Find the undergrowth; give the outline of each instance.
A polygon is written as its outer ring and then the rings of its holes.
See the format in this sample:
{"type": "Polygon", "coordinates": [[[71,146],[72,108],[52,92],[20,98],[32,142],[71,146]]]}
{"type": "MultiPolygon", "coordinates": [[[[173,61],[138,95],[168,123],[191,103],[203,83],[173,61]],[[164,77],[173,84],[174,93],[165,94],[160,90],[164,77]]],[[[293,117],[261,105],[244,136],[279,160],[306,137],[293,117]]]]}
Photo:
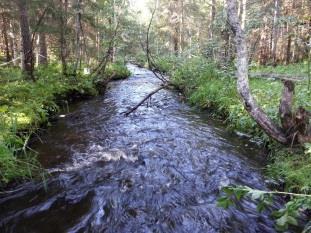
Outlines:
{"type": "MultiPolygon", "coordinates": [[[[55,63],[47,66],[38,67],[35,74],[37,82],[24,81],[19,68],[1,68],[0,71],[0,169],[0,187],[16,179],[31,178],[34,171],[38,171],[40,167],[36,159],[36,155],[28,150],[27,145],[29,139],[42,125],[47,124],[50,116],[56,113],[59,109],[60,100],[66,101],[67,100],[82,97],[93,96],[98,93],[92,78],[88,75],[79,74],[75,77],[68,77],[61,75],[61,70],[60,65],[55,63]]],[[[130,73],[123,64],[110,64],[107,69],[107,73],[114,73],[117,79],[128,77],[130,73]]],[[[107,78],[109,74],[104,74],[107,78]]]]}
{"type": "Polygon", "coordinates": [[[109,77],[113,76],[112,77],[113,80],[119,80],[124,79],[130,76],[130,72],[122,62],[115,62],[117,63],[113,63],[109,64],[106,70],[106,76],[109,77]]]}
{"type": "Polygon", "coordinates": [[[286,65],[270,66],[257,66],[255,65],[251,67],[251,71],[255,72],[268,73],[273,73],[290,75],[297,76],[308,77],[308,62],[306,59],[306,61],[298,63],[290,64],[286,65]]]}
{"type": "MultiPolygon", "coordinates": [[[[185,95],[190,104],[205,109],[209,109],[214,116],[224,119],[229,129],[246,133],[258,140],[269,146],[271,153],[270,164],[267,169],[269,175],[277,179],[284,180],[286,184],[286,190],[291,191],[293,190],[311,193],[310,186],[311,162],[310,155],[305,155],[303,150],[295,149],[290,150],[274,143],[257,125],[244,108],[236,88],[236,79],[230,75],[218,68],[216,64],[201,57],[186,59],[171,57],[167,57],[158,59],[157,64],[160,70],[168,73],[171,78],[171,82],[181,90],[185,95]]],[[[250,85],[253,95],[260,105],[273,121],[279,124],[278,111],[283,85],[280,81],[275,81],[264,79],[255,78],[250,80],[250,85]]],[[[302,106],[311,111],[311,93],[305,82],[298,82],[296,85],[295,100],[294,107],[302,106]]],[[[297,64],[295,70],[301,69],[301,64],[297,64]]],[[[294,68],[294,65],[289,66],[294,68]]]]}
{"type": "MultiPolygon", "coordinates": [[[[169,74],[171,82],[184,93],[189,103],[203,109],[208,109],[216,117],[223,119],[231,130],[240,131],[248,134],[258,141],[259,140],[270,149],[269,164],[265,170],[267,176],[274,180],[279,184],[278,188],[286,192],[300,193],[302,195],[311,195],[311,144],[305,144],[305,150],[302,148],[287,148],[272,141],[257,125],[244,108],[236,88],[236,79],[232,77],[231,73],[222,70],[217,64],[200,57],[186,59],[171,57],[166,57],[157,60],[158,69],[169,74]]],[[[268,115],[275,123],[280,124],[278,114],[279,106],[283,85],[280,81],[255,78],[250,80],[250,86],[253,94],[258,103],[268,115]]],[[[298,213],[300,209],[309,209],[311,205],[305,205],[306,198],[298,199],[292,197],[285,207],[277,212],[277,216],[276,226],[278,230],[286,230],[289,225],[295,225],[299,223],[293,218],[298,216],[290,213],[298,213]]],[[[305,81],[296,83],[294,107],[302,106],[311,111],[311,93],[308,89],[307,80],[305,81]]],[[[270,67],[253,67],[253,70],[264,72],[279,73],[284,73],[296,75],[301,75],[304,71],[306,64],[295,64],[288,66],[279,66],[274,69],[270,67]]],[[[264,191],[249,190],[243,193],[262,193],[261,197],[266,196],[264,191]]],[[[230,195],[219,199],[225,204],[230,202],[230,195]]],[[[240,193],[239,189],[234,189],[235,195],[240,193]]]]}

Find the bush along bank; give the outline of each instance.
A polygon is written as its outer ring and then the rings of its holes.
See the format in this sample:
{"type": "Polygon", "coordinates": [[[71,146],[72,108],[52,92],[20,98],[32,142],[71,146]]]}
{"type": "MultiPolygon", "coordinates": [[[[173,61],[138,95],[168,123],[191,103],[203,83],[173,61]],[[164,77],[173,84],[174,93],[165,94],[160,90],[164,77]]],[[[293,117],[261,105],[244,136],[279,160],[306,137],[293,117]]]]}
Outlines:
{"type": "Polygon", "coordinates": [[[128,77],[130,73],[125,66],[120,63],[109,64],[105,74],[95,79],[87,75],[79,74],[74,77],[66,76],[62,76],[59,64],[53,64],[38,68],[36,72],[37,82],[31,82],[22,79],[22,75],[18,68],[6,68],[0,69],[0,172],[0,188],[6,187],[8,183],[18,180],[20,181],[31,178],[39,174],[41,170],[40,165],[37,161],[35,154],[28,146],[29,139],[41,126],[47,125],[50,118],[58,112],[61,104],[67,103],[73,100],[88,98],[98,94],[99,88],[104,88],[98,85],[98,80],[105,80],[109,78],[116,79],[120,79],[128,77]]]}
{"type": "MultiPolygon", "coordinates": [[[[273,142],[257,125],[244,108],[236,88],[236,79],[231,76],[235,68],[224,70],[219,68],[217,64],[200,57],[187,59],[172,57],[164,57],[157,60],[158,69],[167,73],[170,77],[170,82],[183,93],[191,105],[196,106],[202,109],[208,109],[213,116],[224,120],[230,130],[246,133],[251,136],[253,140],[260,141],[269,149],[268,164],[264,172],[271,181],[271,184],[278,184],[271,188],[284,192],[297,193],[305,195],[311,195],[311,144],[305,144],[304,147],[288,148],[273,142]]],[[[250,84],[253,95],[265,112],[276,122],[278,122],[278,111],[283,85],[280,80],[270,80],[262,78],[250,78],[250,84]]],[[[277,219],[276,223],[279,230],[284,230],[290,225],[298,224],[296,218],[302,209],[311,209],[311,196],[301,196],[303,199],[295,198],[291,199],[286,206],[275,215],[277,219]]],[[[227,198],[221,199],[221,205],[227,207],[232,204],[231,195],[238,194],[239,199],[247,194],[249,194],[261,200],[259,208],[264,206],[268,203],[267,199],[272,193],[258,192],[243,188],[241,189],[226,189],[227,198]]],[[[308,88],[307,81],[296,82],[295,107],[304,106],[307,110],[311,111],[311,92],[308,88]]],[[[307,65],[299,64],[287,67],[285,66],[273,68],[273,73],[286,73],[286,69],[292,70],[297,66],[300,73],[305,73],[301,68],[302,66],[307,72],[307,65]]],[[[255,72],[265,71],[272,68],[262,67],[253,67],[255,72]]],[[[288,198],[291,195],[284,195],[288,198]]]]}

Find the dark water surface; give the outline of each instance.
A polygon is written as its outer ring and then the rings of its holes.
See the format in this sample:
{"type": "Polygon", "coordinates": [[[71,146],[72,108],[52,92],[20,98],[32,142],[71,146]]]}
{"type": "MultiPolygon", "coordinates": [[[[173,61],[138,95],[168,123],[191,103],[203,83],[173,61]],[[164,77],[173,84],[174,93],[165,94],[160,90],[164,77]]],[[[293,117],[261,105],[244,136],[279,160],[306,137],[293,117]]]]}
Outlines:
{"type": "Polygon", "coordinates": [[[164,90],[153,96],[150,102],[128,117],[124,117],[121,113],[137,103],[147,94],[158,87],[160,83],[149,71],[130,65],[133,76],[127,80],[111,83],[105,95],[74,105],[69,113],[61,117],[55,126],[51,127],[42,139],[44,143],[37,143],[34,148],[39,152],[40,162],[54,175],[47,179],[47,193],[41,183],[30,182],[18,187],[19,191],[0,196],[0,232],[29,233],[98,232],[120,233],[135,232],[149,233],[154,232],[243,232],[247,233],[258,232],[275,232],[273,222],[267,213],[259,214],[254,203],[245,201],[239,207],[226,210],[217,207],[216,203],[221,187],[231,184],[247,185],[259,189],[265,189],[265,184],[259,168],[260,150],[253,146],[245,146],[245,142],[226,132],[223,127],[212,121],[202,114],[196,113],[180,101],[178,94],[164,90]]]}

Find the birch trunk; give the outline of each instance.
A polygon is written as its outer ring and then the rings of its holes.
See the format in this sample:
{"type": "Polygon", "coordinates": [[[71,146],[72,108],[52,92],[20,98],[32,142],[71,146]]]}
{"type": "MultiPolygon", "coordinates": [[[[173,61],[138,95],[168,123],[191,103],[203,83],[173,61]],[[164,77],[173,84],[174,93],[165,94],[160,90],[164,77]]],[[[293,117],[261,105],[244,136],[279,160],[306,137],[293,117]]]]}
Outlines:
{"type": "Polygon", "coordinates": [[[44,65],[46,65],[48,63],[48,59],[47,56],[48,56],[47,52],[47,48],[46,37],[45,33],[41,33],[39,37],[39,64],[44,65]]]}
{"type": "Polygon", "coordinates": [[[244,104],[245,108],[260,127],[271,137],[275,140],[283,144],[288,144],[288,140],[282,129],[275,124],[263,111],[258,105],[256,101],[252,95],[250,91],[248,76],[248,53],[245,35],[241,27],[238,16],[237,11],[237,0],[226,0],[227,6],[227,10],[228,20],[235,37],[235,42],[237,53],[237,78],[238,76],[237,84],[237,88],[240,95],[244,104]]]}

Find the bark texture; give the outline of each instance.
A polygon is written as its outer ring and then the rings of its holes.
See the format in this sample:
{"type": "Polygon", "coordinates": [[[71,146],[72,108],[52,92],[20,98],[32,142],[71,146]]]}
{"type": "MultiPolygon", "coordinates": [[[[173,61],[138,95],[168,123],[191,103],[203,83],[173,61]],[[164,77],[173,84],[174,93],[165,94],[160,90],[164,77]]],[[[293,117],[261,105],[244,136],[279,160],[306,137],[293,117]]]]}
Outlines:
{"type": "Polygon", "coordinates": [[[273,27],[272,32],[272,50],[271,48],[272,55],[272,59],[273,65],[277,65],[277,47],[279,32],[278,22],[280,15],[280,8],[281,0],[275,0],[274,3],[275,4],[274,9],[273,27]]]}
{"type": "Polygon", "coordinates": [[[237,87],[238,91],[242,98],[245,107],[251,116],[264,131],[270,136],[274,139],[281,143],[285,144],[289,143],[287,139],[281,128],[272,122],[258,105],[256,101],[253,97],[250,91],[249,85],[248,74],[248,54],[246,41],[244,31],[242,30],[237,12],[237,0],[226,0],[227,4],[227,10],[228,18],[230,25],[235,37],[235,41],[237,53],[237,78],[238,76],[237,87]]]}
{"type": "Polygon", "coordinates": [[[39,52],[40,50],[39,59],[39,64],[44,65],[46,65],[48,63],[48,59],[47,56],[48,56],[47,52],[47,48],[46,37],[45,33],[40,33],[39,42],[39,48],[40,46],[39,52]]]}
{"type": "Polygon", "coordinates": [[[239,21],[237,10],[237,0],[226,0],[227,4],[227,8],[228,20],[235,37],[235,41],[237,53],[237,75],[238,79],[237,84],[237,88],[244,104],[245,108],[256,122],[270,137],[279,142],[286,145],[301,144],[307,142],[311,142],[310,116],[311,114],[307,110],[300,106],[294,114],[292,108],[293,103],[295,86],[293,81],[287,80],[284,81],[284,87],[279,109],[279,113],[282,127],[280,127],[270,119],[264,111],[259,107],[250,90],[248,76],[248,56],[246,38],[239,21]]]}
{"type": "Polygon", "coordinates": [[[9,42],[8,31],[8,21],[7,17],[5,13],[2,13],[2,34],[5,47],[6,60],[8,63],[11,59],[10,50],[9,42]]]}
{"type": "Polygon", "coordinates": [[[22,40],[23,58],[22,62],[23,64],[24,71],[25,71],[27,75],[26,77],[30,79],[34,80],[33,69],[34,71],[34,58],[33,49],[30,31],[28,17],[27,5],[27,1],[25,0],[17,0],[17,5],[19,10],[20,22],[21,36],[22,40]]]}
{"type": "Polygon", "coordinates": [[[59,38],[60,48],[60,57],[62,65],[62,71],[64,75],[67,75],[67,59],[68,53],[66,39],[65,34],[66,36],[67,19],[67,15],[68,1],[66,0],[60,0],[60,14],[59,18],[60,34],[59,38]]]}

